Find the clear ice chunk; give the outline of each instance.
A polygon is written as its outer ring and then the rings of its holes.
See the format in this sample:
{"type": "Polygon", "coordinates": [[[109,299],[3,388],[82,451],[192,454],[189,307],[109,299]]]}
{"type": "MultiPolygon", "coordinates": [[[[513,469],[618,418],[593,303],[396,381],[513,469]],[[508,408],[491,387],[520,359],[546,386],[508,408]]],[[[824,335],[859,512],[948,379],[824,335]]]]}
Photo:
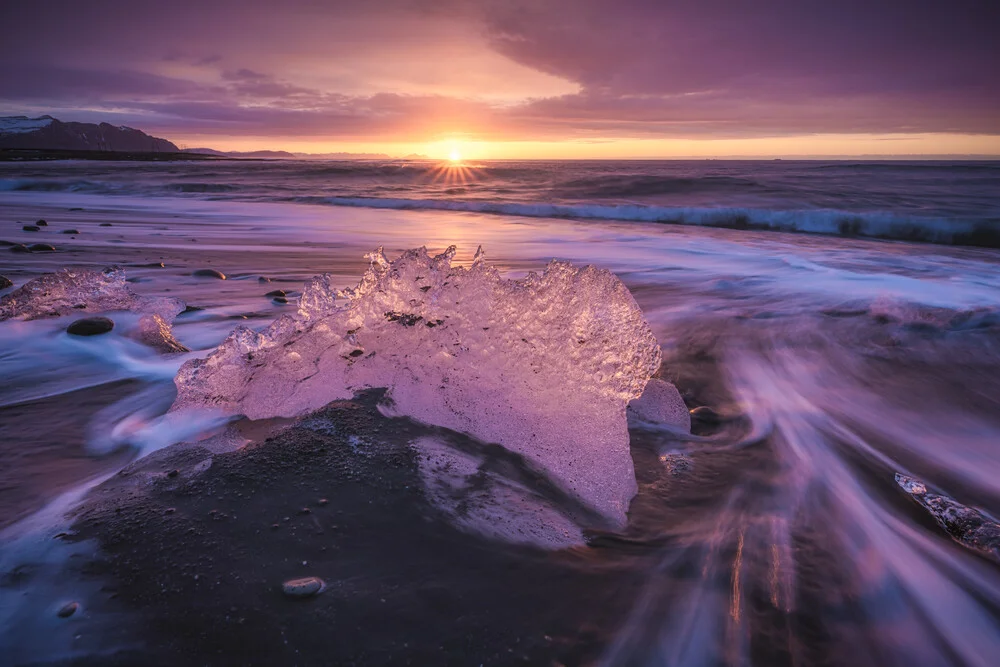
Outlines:
{"type": "Polygon", "coordinates": [[[501,445],[533,462],[564,490],[603,516],[608,527],[621,528],[636,487],[627,431],[626,404],[640,395],[662,359],[658,343],[628,289],[609,271],[552,260],[541,275],[533,272],[521,280],[507,280],[479,254],[470,268],[452,266],[454,247],[432,258],[424,248],[409,250],[390,263],[380,248],[369,255],[370,266],[356,288],[336,293],[323,275],[308,282],[298,314],[282,317],[261,334],[241,327],[205,359],[187,361],[175,379],[178,391],[175,408],[214,407],[256,419],[298,416],[366,388],[386,387],[390,412],[471,435],[480,440],[501,445]]]}
{"type": "Polygon", "coordinates": [[[979,510],[964,505],[947,496],[930,491],[922,481],[896,472],[895,480],[899,486],[927,511],[935,520],[954,540],[967,547],[1000,561],[1000,523],[979,510]]]}
{"type": "Polygon", "coordinates": [[[72,269],[65,269],[56,273],[43,275],[30,281],[12,292],[0,298],[0,321],[11,319],[30,320],[49,317],[55,317],[84,312],[130,311],[159,316],[168,323],[183,309],[184,304],[175,299],[160,297],[146,297],[135,294],[126,282],[124,269],[113,267],[100,271],[72,269]]]}

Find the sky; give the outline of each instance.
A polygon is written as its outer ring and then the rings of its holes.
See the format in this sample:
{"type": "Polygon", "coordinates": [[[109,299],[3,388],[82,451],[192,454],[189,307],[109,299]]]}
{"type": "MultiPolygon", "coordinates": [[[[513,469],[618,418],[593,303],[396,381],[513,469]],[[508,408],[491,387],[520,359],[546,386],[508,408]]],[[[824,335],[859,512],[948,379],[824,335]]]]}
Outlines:
{"type": "Polygon", "coordinates": [[[345,151],[445,157],[456,151],[466,158],[558,158],[1000,154],[1000,3],[993,0],[404,0],[173,0],[35,0],[0,4],[0,115],[51,115],[64,120],[126,124],[186,146],[236,150],[345,151]]]}

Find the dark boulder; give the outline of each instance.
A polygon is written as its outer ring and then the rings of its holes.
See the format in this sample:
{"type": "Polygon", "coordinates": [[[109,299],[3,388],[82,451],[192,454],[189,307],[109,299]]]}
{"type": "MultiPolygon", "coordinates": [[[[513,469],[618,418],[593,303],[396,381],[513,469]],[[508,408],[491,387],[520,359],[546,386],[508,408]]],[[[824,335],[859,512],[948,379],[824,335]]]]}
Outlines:
{"type": "Polygon", "coordinates": [[[47,221],[43,219],[40,219],[36,221],[35,225],[40,226],[46,226],[48,225],[47,221]]]}
{"type": "Polygon", "coordinates": [[[33,225],[25,225],[21,228],[25,231],[32,232],[36,232],[40,230],[39,226],[33,225]]]}
{"type": "Polygon", "coordinates": [[[77,320],[70,324],[66,330],[68,334],[79,336],[89,336],[98,335],[110,332],[114,327],[114,323],[111,319],[104,317],[92,317],[77,320]]]}
{"type": "Polygon", "coordinates": [[[22,253],[31,253],[30,249],[25,245],[21,244],[15,244],[10,247],[11,252],[22,253]]]}
{"type": "Polygon", "coordinates": [[[65,229],[60,231],[61,234],[74,235],[79,234],[79,231],[75,229],[65,229]]]}
{"type": "Polygon", "coordinates": [[[0,290],[9,288],[13,286],[13,282],[5,276],[0,275],[0,290]]]}
{"type": "Polygon", "coordinates": [[[55,247],[49,244],[41,243],[35,243],[28,247],[31,252],[52,252],[57,251],[55,247]]]}
{"type": "Polygon", "coordinates": [[[286,291],[278,289],[279,290],[273,290],[265,294],[265,296],[270,297],[287,297],[286,291]]]}

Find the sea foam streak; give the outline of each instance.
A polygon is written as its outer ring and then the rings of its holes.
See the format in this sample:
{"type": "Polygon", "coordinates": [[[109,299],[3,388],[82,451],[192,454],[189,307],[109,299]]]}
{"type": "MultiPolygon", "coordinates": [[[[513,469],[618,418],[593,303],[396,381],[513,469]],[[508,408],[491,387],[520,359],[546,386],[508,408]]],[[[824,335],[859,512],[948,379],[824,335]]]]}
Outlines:
{"type": "Polygon", "coordinates": [[[340,292],[331,288],[329,274],[306,283],[297,315],[282,317],[261,334],[242,326],[204,360],[187,361],[176,377],[178,396],[174,408],[216,407],[254,419],[301,415],[366,388],[387,387],[391,411],[504,446],[543,470],[557,485],[603,517],[608,527],[622,527],[636,485],[630,452],[625,409],[628,401],[639,396],[661,359],[659,346],[627,288],[609,271],[552,261],[541,275],[532,273],[522,280],[506,280],[478,254],[470,269],[453,266],[454,248],[432,258],[424,248],[407,251],[390,264],[380,249],[369,255],[371,265],[356,288],[340,292]]]}

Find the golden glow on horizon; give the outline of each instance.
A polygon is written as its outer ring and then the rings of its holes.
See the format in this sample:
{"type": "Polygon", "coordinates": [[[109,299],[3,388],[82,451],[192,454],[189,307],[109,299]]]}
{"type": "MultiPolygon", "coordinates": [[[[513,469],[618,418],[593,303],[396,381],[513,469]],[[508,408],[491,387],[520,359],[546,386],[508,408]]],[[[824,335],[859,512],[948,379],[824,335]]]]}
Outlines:
{"type": "Polygon", "coordinates": [[[463,161],[498,159],[632,159],[783,158],[891,156],[950,155],[1000,155],[1000,135],[933,134],[887,135],[856,134],[850,135],[809,135],[789,137],[726,139],[689,138],[677,139],[594,138],[589,140],[537,141],[498,140],[478,141],[463,138],[460,145],[455,139],[383,142],[359,141],[310,141],[297,137],[241,137],[206,135],[178,137],[175,143],[234,151],[271,150],[310,153],[344,152],[357,153],[381,153],[393,157],[419,155],[432,159],[449,160],[453,151],[458,152],[463,161]]]}
{"type": "Polygon", "coordinates": [[[449,160],[454,163],[458,163],[461,162],[462,158],[461,154],[458,149],[452,149],[449,155],[449,160]]]}

